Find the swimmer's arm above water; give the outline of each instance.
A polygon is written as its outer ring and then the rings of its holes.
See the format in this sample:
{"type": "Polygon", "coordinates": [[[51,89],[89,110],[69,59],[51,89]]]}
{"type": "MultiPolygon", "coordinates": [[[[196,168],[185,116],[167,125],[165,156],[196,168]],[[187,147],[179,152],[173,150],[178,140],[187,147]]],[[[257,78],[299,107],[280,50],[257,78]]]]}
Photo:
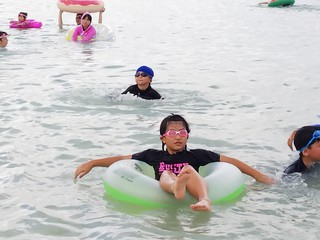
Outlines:
{"type": "Polygon", "coordinates": [[[61,10],[60,9],[59,14],[58,20],[59,28],[62,29],[63,23],[62,19],[62,15],[63,11],[61,10]]]}
{"type": "Polygon", "coordinates": [[[78,166],[76,170],[74,175],[74,179],[78,178],[77,177],[81,178],[91,171],[92,168],[95,167],[108,167],[112,164],[118,161],[126,159],[131,159],[132,157],[132,155],[126,155],[124,156],[120,156],[110,157],[92,160],[90,160],[87,162],[78,166]]]}
{"type": "Polygon", "coordinates": [[[275,183],[275,180],[272,178],[266,175],[255,169],[243,162],[234,158],[232,158],[222,155],[220,155],[220,161],[229,163],[235,166],[240,169],[241,172],[250,176],[254,178],[256,181],[267,184],[271,184],[275,183]]]}

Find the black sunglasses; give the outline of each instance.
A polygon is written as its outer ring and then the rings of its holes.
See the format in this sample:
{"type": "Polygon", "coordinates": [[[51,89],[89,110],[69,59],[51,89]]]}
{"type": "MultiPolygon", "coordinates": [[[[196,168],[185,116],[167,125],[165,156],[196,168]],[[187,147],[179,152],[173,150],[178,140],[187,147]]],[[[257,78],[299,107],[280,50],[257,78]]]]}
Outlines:
{"type": "Polygon", "coordinates": [[[139,76],[145,77],[149,76],[149,75],[143,72],[139,73],[137,73],[136,72],[135,77],[141,77],[139,76]]]}

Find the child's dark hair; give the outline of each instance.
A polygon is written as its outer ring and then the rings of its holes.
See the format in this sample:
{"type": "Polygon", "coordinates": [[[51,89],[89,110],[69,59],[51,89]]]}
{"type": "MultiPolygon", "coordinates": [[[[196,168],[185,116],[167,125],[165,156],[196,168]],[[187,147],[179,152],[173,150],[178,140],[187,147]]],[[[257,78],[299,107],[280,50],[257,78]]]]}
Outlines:
{"type": "Polygon", "coordinates": [[[83,18],[81,19],[88,18],[89,21],[92,22],[92,16],[88,13],[87,13],[81,17],[83,18]]]}
{"type": "MultiPolygon", "coordinates": [[[[316,138],[318,139],[314,139],[307,147],[309,149],[311,149],[312,145],[317,142],[320,142],[320,138],[316,138]]],[[[303,152],[300,152],[299,155],[301,158],[303,156],[303,152]]]]}
{"type": "Polygon", "coordinates": [[[9,35],[5,32],[1,31],[0,32],[0,40],[2,36],[5,35],[5,37],[9,35]]]}
{"type": "Polygon", "coordinates": [[[26,13],[28,12],[21,12],[17,15],[21,15],[26,19],[28,14],[26,13]]]}
{"type": "MultiPolygon", "coordinates": [[[[190,132],[190,128],[188,122],[180,115],[174,114],[172,114],[163,119],[160,125],[160,133],[161,137],[165,133],[169,122],[182,122],[186,129],[189,134],[190,132]]],[[[162,149],[164,152],[164,147],[165,145],[162,141],[162,149]]]]}

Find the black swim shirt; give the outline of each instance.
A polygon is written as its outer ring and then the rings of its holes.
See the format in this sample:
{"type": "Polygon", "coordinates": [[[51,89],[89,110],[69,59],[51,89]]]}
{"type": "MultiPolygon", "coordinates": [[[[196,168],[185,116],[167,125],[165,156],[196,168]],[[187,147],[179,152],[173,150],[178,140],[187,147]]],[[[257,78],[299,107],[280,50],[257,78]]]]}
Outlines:
{"type": "Polygon", "coordinates": [[[127,94],[128,92],[143,99],[150,100],[156,99],[160,99],[162,98],[160,94],[149,85],[149,87],[145,90],[143,91],[138,88],[137,83],[136,85],[132,85],[127,88],[122,94],[127,94]]]}
{"type": "Polygon", "coordinates": [[[289,174],[296,172],[302,173],[306,171],[307,169],[307,168],[303,162],[301,157],[299,157],[299,159],[295,161],[284,170],[284,173],[289,174]]]}

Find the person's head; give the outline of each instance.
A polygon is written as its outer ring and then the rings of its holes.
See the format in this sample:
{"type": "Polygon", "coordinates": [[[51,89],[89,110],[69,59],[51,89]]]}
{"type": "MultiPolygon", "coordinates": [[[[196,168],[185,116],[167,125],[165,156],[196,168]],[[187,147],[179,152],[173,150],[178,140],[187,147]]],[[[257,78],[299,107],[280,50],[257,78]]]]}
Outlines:
{"type": "Polygon", "coordinates": [[[300,152],[300,156],[304,156],[309,157],[316,160],[319,159],[320,161],[320,132],[319,127],[313,126],[304,126],[299,129],[296,133],[294,139],[294,144],[296,149],[300,152]]]}
{"type": "Polygon", "coordinates": [[[145,89],[151,84],[154,74],[153,70],[149,67],[145,66],[140,66],[136,71],[135,76],[135,80],[138,86],[144,90],[145,89]]]}
{"type": "Polygon", "coordinates": [[[83,14],[81,13],[77,13],[75,18],[77,26],[78,25],[82,24],[81,23],[81,19],[83,14]]]}
{"type": "Polygon", "coordinates": [[[187,140],[189,136],[190,130],[188,122],[181,116],[176,114],[172,114],[163,119],[160,125],[160,138],[162,142],[162,149],[164,152],[164,148],[165,144],[169,153],[173,153],[181,151],[187,148],[187,140]]]}
{"type": "Polygon", "coordinates": [[[25,21],[27,17],[28,14],[25,12],[20,12],[18,15],[18,21],[21,22],[25,21]]]}
{"type": "Polygon", "coordinates": [[[5,32],[0,31],[0,47],[6,47],[8,42],[7,38],[8,34],[5,32]]]}
{"type": "Polygon", "coordinates": [[[90,26],[92,21],[92,17],[89,12],[84,12],[86,13],[83,13],[81,20],[81,24],[84,29],[86,29],[90,26]]]}

